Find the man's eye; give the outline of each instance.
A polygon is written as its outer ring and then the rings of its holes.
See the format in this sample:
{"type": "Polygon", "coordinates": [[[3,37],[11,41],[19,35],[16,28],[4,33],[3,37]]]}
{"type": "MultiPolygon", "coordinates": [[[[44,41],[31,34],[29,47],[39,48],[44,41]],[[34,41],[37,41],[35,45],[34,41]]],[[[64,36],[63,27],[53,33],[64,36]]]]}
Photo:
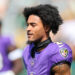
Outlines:
{"type": "Polygon", "coordinates": [[[37,26],[35,25],[37,24],[32,24],[33,27],[37,26]]]}
{"type": "Polygon", "coordinates": [[[35,27],[37,25],[35,23],[31,23],[26,25],[28,26],[26,27],[30,26],[35,27]]]}
{"type": "Polygon", "coordinates": [[[31,23],[31,24],[34,28],[36,25],[36,23],[31,23]]]}

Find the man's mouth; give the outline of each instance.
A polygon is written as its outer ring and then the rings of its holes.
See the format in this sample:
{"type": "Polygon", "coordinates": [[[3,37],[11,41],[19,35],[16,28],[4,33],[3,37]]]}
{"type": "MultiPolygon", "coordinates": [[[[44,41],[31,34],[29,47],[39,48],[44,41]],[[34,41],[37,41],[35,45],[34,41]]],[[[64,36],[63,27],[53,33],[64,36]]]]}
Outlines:
{"type": "Polygon", "coordinates": [[[28,38],[29,38],[34,34],[28,33],[27,36],[28,34],[28,38]]]}

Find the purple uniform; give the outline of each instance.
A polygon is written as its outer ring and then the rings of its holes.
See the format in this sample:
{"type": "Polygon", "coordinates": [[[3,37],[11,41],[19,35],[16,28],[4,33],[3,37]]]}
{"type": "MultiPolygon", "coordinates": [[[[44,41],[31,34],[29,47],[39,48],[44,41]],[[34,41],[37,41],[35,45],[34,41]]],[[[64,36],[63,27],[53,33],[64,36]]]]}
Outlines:
{"type": "Polygon", "coordinates": [[[11,43],[9,38],[0,36],[0,72],[7,71],[11,69],[12,68],[12,64],[10,60],[8,59],[8,55],[7,51],[9,46],[10,46],[11,43]]]}
{"type": "Polygon", "coordinates": [[[24,61],[25,65],[25,66],[27,69],[27,74],[30,75],[51,75],[50,72],[52,67],[57,64],[61,62],[62,64],[62,61],[65,61],[71,64],[72,60],[72,51],[68,45],[64,43],[60,43],[59,42],[55,43],[50,43],[45,49],[40,52],[35,52],[35,58],[32,58],[31,56],[31,52],[30,54],[32,47],[33,49],[33,45],[29,45],[25,48],[23,56],[24,61]]]}

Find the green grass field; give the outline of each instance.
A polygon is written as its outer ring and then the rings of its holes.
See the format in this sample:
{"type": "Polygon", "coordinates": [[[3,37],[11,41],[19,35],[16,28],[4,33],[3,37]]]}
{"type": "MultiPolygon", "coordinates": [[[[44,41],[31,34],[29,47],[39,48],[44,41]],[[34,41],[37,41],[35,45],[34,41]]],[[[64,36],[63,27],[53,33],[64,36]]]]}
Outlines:
{"type": "Polygon", "coordinates": [[[71,70],[71,74],[74,75],[75,75],[75,61],[72,62],[71,70]]]}

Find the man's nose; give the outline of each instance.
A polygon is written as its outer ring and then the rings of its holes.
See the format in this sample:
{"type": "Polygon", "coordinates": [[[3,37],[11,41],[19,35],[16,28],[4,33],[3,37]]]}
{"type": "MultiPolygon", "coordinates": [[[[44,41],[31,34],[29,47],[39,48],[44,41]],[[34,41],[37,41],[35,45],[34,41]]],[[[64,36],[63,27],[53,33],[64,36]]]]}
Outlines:
{"type": "Polygon", "coordinates": [[[31,30],[31,26],[29,24],[27,27],[27,31],[30,31],[31,30]]]}

